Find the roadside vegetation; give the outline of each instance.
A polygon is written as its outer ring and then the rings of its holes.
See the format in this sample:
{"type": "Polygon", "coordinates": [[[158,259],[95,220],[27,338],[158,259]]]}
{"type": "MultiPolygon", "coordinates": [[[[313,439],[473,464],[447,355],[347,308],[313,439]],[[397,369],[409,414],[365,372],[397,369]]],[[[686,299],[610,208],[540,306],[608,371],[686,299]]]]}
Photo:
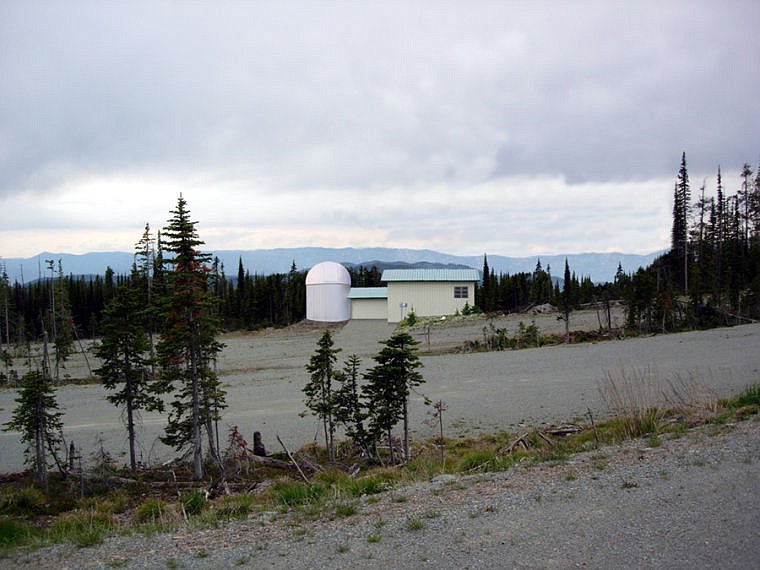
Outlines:
{"type": "MultiPolygon", "coordinates": [[[[643,446],[656,447],[665,439],[680,437],[695,426],[714,425],[726,430],[737,421],[760,421],[760,384],[754,384],[730,399],[709,399],[708,392],[689,379],[672,381],[660,389],[672,403],[662,407],[645,407],[654,379],[643,373],[620,374],[607,377],[601,388],[608,406],[617,413],[611,417],[596,421],[590,416],[561,426],[547,426],[518,433],[501,432],[473,438],[452,439],[444,436],[411,443],[409,460],[398,465],[380,464],[348,441],[335,441],[335,459],[330,461],[325,447],[311,445],[289,455],[284,453],[269,456],[263,461],[274,460],[278,465],[263,464],[249,453],[243,453],[239,436],[231,437],[224,458],[225,474],[214,473],[215,459],[206,460],[211,482],[194,482],[191,461],[133,472],[105,455],[75,476],[50,473],[47,493],[34,484],[34,471],[2,477],[0,495],[0,557],[10,556],[17,552],[66,542],[82,547],[92,546],[115,534],[171,532],[181,528],[207,528],[234,519],[258,518],[263,524],[286,515],[297,521],[351,517],[382,493],[399,494],[405,483],[428,480],[443,474],[456,476],[508,470],[514,466],[565,462],[576,453],[592,451],[632,439],[640,439],[643,446]]],[[[381,451],[381,459],[388,460],[389,450],[381,451]]],[[[416,529],[420,523],[410,523],[410,530],[416,529]]]]}

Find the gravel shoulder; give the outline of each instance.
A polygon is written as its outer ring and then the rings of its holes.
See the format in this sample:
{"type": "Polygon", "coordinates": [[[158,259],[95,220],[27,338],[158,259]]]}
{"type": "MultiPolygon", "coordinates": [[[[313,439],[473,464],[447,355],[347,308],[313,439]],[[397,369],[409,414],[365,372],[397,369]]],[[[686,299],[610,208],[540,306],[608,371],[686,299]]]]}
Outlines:
{"type": "Polygon", "coordinates": [[[148,536],[115,537],[96,547],[84,549],[66,545],[53,547],[0,562],[4,568],[180,568],[209,569],[236,567],[286,569],[341,568],[563,568],[579,566],[595,568],[752,568],[760,557],[760,422],[756,419],[732,425],[701,427],[649,449],[643,439],[578,455],[559,465],[519,466],[505,473],[459,477],[452,481],[420,483],[398,488],[381,495],[378,502],[364,501],[357,514],[346,518],[306,521],[299,516],[264,514],[209,529],[148,536]]]}

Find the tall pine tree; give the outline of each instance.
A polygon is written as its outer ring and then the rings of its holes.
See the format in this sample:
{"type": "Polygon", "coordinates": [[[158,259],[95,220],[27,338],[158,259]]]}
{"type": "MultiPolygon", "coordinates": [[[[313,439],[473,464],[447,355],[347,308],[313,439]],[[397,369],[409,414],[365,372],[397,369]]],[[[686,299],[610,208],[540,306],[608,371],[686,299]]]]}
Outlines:
{"type": "Polygon", "coordinates": [[[219,418],[220,410],[226,407],[225,396],[214,369],[215,358],[224,346],[216,340],[220,328],[214,307],[214,299],[208,290],[208,281],[211,271],[207,266],[212,256],[200,252],[199,247],[204,244],[199,238],[195,227],[197,222],[191,221],[186,200],[180,195],[177,206],[164,230],[163,252],[168,256],[163,259],[166,268],[167,296],[163,301],[165,318],[160,342],[157,347],[164,392],[175,392],[163,441],[179,451],[189,446],[192,450],[194,479],[199,480],[204,476],[203,460],[202,431],[206,431],[210,455],[218,460],[214,436],[214,424],[219,418]]]}

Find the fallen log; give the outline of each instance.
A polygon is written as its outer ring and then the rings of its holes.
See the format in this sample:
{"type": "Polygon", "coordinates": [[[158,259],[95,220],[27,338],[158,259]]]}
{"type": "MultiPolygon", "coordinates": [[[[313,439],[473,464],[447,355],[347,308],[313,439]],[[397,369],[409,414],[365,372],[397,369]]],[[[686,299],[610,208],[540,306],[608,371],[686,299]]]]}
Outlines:
{"type": "Polygon", "coordinates": [[[529,432],[525,432],[525,433],[521,435],[509,445],[499,450],[498,455],[512,453],[517,445],[522,445],[526,451],[528,449],[528,445],[525,439],[529,434],[529,432]]]}
{"type": "Polygon", "coordinates": [[[282,469],[290,469],[294,467],[289,462],[273,458],[272,457],[255,455],[249,451],[248,458],[251,461],[258,463],[267,467],[270,467],[282,469]]]}

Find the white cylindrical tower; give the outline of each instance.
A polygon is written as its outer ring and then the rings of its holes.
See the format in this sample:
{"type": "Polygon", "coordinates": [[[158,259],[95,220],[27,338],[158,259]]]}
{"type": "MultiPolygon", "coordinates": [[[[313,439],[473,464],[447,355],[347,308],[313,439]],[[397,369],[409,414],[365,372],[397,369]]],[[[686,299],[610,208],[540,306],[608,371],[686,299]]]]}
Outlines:
{"type": "Polygon", "coordinates": [[[306,319],[322,322],[337,322],[350,320],[350,302],[348,295],[351,285],[351,278],[346,268],[336,262],[323,262],[314,266],[308,273],[306,277],[306,319]]]}

